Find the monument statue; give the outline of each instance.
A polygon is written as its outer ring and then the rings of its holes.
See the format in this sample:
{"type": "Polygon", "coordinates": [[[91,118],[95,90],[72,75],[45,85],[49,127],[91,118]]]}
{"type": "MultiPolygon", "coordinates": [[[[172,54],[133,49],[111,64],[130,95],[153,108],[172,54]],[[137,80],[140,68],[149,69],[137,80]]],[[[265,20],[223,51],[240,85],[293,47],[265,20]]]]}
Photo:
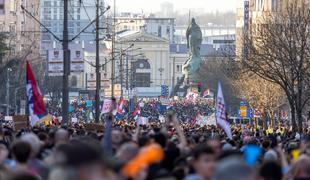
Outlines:
{"type": "Polygon", "coordinates": [[[183,71],[183,75],[185,75],[186,80],[190,82],[191,82],[195,79],[195,75],[198,73],[202,60],[200,56],[200,49],[202,41],[202,33],[200,28],[196,23],[194,17],[193,19],[192,17],[191,22],[187,29],[186,33],[187,43],[187,47],[189,50],[189,56],[188,60],[184,63],[182,71],[183,71]]]}

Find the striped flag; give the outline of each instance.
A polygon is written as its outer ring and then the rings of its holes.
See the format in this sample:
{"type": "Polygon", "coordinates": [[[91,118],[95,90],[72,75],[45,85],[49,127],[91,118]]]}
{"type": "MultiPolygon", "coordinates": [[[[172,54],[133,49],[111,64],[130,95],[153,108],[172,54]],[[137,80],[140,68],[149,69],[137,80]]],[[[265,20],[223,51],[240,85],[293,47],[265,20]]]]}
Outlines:
{"type": "Polygon", "coordinates": [[[193,124],[194,126],[200,117],[200,113],[198,112],[195,118],[192,122],[192,126],[193,124]]]}
{"type": "Polygon", "coordinates": [[[135,119],[137,119],[140,114],[140,104],[138,104],[134,111],[132,115],[134,118],[135,119]]]}
{"type": "Polygon", "coordinates": [[[216,119],[217,123],[225,132],[228,138],[232,139],[232,134],[231,130],[230,125],[226,118],[226,109],[223,95],[222,90],[222,88],[220,83],[219,81],[218,86],[217,100],[216,107],[216,119]]]}
{"type": "Polygon", "coordinates": [[[44,117],[48,115],[44,104],[43,97],[40,91],[35,77],[32,71],[30,64],[27,61],[26,66],[26,87],[28,102],[29,109],[29,113],[31,117],[31,123],[32,127],[34,125],[41,120],[45,118],[44,117]]]}
{"type": "Polygon", "coordinates": [[[117,111],[117,113],[121,115],[125,114],[126,112],[125,102],[123,98],[120,100],[120,103],[117,111]]]}

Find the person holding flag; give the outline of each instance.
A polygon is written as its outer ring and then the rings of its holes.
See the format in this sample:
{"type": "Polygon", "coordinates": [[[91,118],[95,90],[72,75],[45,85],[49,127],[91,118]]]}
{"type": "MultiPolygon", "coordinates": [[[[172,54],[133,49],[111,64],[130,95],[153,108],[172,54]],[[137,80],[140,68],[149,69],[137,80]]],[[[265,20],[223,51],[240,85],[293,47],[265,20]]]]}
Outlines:
{"type": "Polygon", "coordinates": [[[229,122],[227,121],[226,110],[224,99],[220,82],[219,81],[218,86],[217,100],[216,107],[216,119],[218,126],[219,126],[224,130],[226,134],[229,139],[232,139],[232,134],[229,122]]]}

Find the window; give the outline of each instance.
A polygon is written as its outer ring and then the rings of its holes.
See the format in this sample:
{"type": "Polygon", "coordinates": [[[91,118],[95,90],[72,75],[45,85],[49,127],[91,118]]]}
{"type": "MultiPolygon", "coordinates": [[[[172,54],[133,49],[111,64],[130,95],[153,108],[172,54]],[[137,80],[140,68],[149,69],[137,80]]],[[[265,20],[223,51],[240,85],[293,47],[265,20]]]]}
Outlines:
{"type": "Polygon", "coordinates": [[[44,1],[44,7],[51,7],[51,1],[44,1]]]}
{"type": "Polygon", "coordinates": [[[277,0],[271,0],[271,9],[272,11],[276,11],[277,9],[277,0]]]}
{"type": "Polygon", "coordinates": [[[71,86],[76,87],[77,85],[77,77],[76,76],[72,76],[71,79],[71,86]]]}
{"type": "Polygon", "coordinates": [[[170,32],[170,26],[167,26],[166,30],[166,34],[168,34],[169,36],[170,32]]]}
{"type": "Polygon", "coordinates": [[[181,65],[177,65],[177,72],[180,72],[182,68],[181,69],[181,65]]]}
{"type": "Polygon", "coordinates": [[[45,33],[42,37],[42,40],[47,41],[51,40],[51,39],[50,35],[46,34],[45,33]]]}
{"type": "Polygon", "coordinates": [[[51,15],[49,13],[48,15],[44,15],[44,20],[51,20],[51,15]]]}
{"type": "Polygon", "coordinates": [[[0,14],[4,14],[5,12],[5,0],[0,0],[0,14]]]}
{"type": "Polygon", "coordinates": [[[162,27],[160,26],[158,26],[158,35],[157,33],[158,37],[162,37],[162,27]]]}
{"type": "Polygon", "coordinates": [[[9,27],[9,29],[11,33],[15,33],[16,29],[15,24],[10,24],[9,27]]]}
{"type": "Polygon", "coordinates": [[[150,73],[135,73],[135,87],[150,87],[150,73]]]}
{"type": "Polygon", "coordinates": [[[44,8],[44,13],[47,14],[51,14],[52,10],[51,12],[51,8],[44,8]]]}

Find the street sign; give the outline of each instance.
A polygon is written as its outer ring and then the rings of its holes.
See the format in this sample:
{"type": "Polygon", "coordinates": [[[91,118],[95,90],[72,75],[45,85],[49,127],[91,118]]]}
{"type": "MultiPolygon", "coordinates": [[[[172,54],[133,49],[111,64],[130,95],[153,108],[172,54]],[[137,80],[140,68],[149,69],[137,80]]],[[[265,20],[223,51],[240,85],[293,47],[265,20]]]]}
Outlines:
{"type": "Polygon", "coordinates": [[[88,107],[92,107],[93,103],[91,100],[87,100],[86,103],[87,108],[88,107]]]}
{"type": "Polygon", "coordinates": [[[161,85],[161,96],[168,96],[169,92],[169,87],[166,85],[161,85]]]}
{"type": "Polygon", "coordinates": [[[240,117],[247,117],[247,106],[240,106],[240,117]]]}

